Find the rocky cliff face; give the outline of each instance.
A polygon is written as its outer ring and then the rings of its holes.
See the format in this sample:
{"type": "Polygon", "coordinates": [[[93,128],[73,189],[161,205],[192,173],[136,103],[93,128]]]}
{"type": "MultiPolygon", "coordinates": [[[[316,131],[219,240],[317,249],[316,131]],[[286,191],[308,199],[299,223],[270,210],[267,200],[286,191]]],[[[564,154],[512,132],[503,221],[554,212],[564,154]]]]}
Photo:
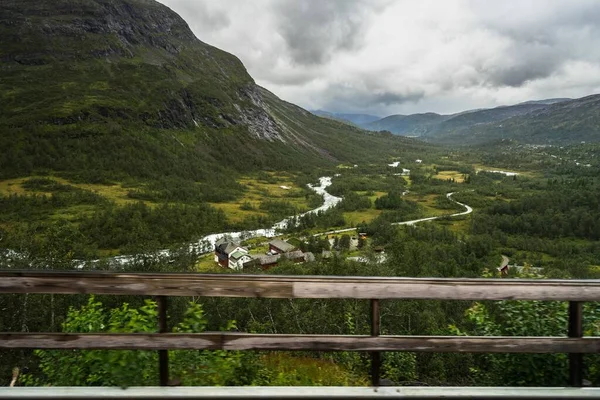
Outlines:
{"type": "Polygon", "coordinates": [[[96,124],[112,120],[137,121],[158,128],[177,128],[246,126],[250,133],[259,138],[284,141],[280,128],[266,110],[259,91],[242,64],[236,57],[206,44],[197,39],[182,18],[167,7],[153,0],[42,0],[36,1],[4,0],[0,12],[0,73],[6,78],[0,85],[6,95],[0,107],[5,123],[16,126],[44,123],[48,124],[69,125],[88,121],[96,124]],[[31,109],[32,113],[24,114],[23,109],[31,109]]]}

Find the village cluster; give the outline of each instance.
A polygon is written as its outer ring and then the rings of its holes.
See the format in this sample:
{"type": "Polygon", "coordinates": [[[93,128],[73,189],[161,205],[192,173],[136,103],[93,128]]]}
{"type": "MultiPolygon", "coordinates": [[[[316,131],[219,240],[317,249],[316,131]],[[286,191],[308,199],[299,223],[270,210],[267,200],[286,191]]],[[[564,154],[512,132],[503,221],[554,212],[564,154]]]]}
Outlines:
{"type": "MultiPolygon", "coordinates": [[[[214,261],[224,268],[228,268],[234,270],[240,270],[253,267],[257,267],[263,269],[267,269],[276,265],[281,261],[286,260],[296,263],[310,262],[315,261],[315,254],[309,251],[304,252],[289,242],[281,239],[273,239],[268,242],[268,251],[262,254],[251,254],[248,247],[243,246],[239,243],[225,238],[221,238],[215,242],[214,253],[214,261]]],[[[366,234],[360,232],[357,236],[349,237],[347,251],[353,251],[360,247],[359,241],[366,241],[366,234]]],[[[322,260],[332,257],[337,251],[323,250],[318,254],[322,260]]],[[[336,240],[333,236],[329,236],[327,240],[329,244],[328,248],[336,249],[336,240]]],[[[356,260],[361,261],[359,257],[352,257],[356,260]]],[[[382,251],[383,249],[377,248],[376,251],[382,251]]]]}
{"type": "Polygon", "coordinates": [[[283,258],[298,263],[314,261],[316,256],[311,252],[303,252],[291,244],[281,239],[274,239],[269,242],[269,251],[265,254],[250,254],[248,248],[241,246],[241,244],[230,241],[224,238],[220,238],[215,244],[215,262],[222,266],[235,270],[239,270],[250,267],[258,267],[266,269],[275,265],[283,258]]]}

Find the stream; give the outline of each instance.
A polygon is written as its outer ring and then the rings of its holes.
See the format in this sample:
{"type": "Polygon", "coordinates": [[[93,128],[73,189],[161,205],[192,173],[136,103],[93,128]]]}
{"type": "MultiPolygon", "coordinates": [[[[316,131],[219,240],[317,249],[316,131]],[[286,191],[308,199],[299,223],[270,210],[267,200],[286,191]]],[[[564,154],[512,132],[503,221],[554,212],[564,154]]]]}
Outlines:
{"type": "MultiPolygon", "coordinates": [[[[225,237],[232,241],[237,242],[257,237],[264,237],[271,238],[277,236],[279,231],[285,228],[294,217],[290,216],[274,224],[272,227],[234,232],[213,233],[205,236],[196,241],[189,244],[189,250],[194,251],[198,254],[205,254],[213,251],[216,241],[221,238],[225,237]]],[[[299,215],[300,216],[327,210],[338,204],[343,198],[334,196],[327,192],[326,188],[332,184],[332,177],[320,177],[318,186],[308,184],[308,187],[323,196],[324,203],[319,207],[299,215]]],[[[122,255],[109,258],[105,260],[111,267],[120,267],[133,262],[140,258],[140,255],[122,255]]],[[[171,255],[171,250],[166,249],[142,256],[157,258],[169,258],[171,255]]],[[[94,260],[89,262],[75,261],[74,269],[83,269],[86,265],[93,264],[100,262],[102,260],[94,260]]]]}

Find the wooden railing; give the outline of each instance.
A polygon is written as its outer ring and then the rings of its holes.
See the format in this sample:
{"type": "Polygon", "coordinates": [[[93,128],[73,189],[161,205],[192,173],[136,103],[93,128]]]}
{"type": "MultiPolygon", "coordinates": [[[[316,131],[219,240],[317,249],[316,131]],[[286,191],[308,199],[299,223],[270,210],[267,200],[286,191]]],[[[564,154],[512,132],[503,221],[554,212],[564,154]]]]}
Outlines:
{"type": "Polygon", "coordinates": [[[375,277],[271,276],[267,275],[207,274],[129,274],[86,272],[68,272],[2,271],[0,275],[0,294],[17,293],[133,295],[157,295],[159,309],[158,334],[80,334],[58,333],[0,333],[0,348],[87,349],[138,349],[159,351],[159,373],[161,386],[168,382],[168,350],[181,349],[267,350],[354,351],[370,352],[372,359],[372,386],[379,385],[380,351],[433,352],[510,353],[569,353],[570,385],[582,387],[583,353],[600,353],[600,337],[583,337],[582,322],[582,302],[600,301],[600,280],[450,279],[387,278],[375,277]],[[371,300],[371,335],[297,335],[208,332],[195,334],[167,333],[167,296],[186,296],[335,299],[346,298],[371,300]],[[380,301],[386,299],[483,300],[536,300],[569,302],[569,320],[564,337],[388,336],[380,336],[380,301]]]}

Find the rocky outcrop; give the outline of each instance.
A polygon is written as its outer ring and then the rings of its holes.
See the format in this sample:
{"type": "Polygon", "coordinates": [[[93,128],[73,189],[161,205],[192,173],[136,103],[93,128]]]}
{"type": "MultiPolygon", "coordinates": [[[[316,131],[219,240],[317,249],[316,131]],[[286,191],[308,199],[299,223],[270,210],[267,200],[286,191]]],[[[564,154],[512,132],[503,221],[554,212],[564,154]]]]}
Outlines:
{"type": "Polygon", "coordinates": [[[241,96],[248,98],[254,107],[248,107],[244,109],[237,104],[235,106],[239,113],[242,123],[248,126],[248,131],[258,138],[271,141],[278,140],[285,143],[285,139],[282,135],[282,129],[268,112],[268,105],[264,102],[261,94],[256,85],[249,85],[241,91],[241,96]]]}

